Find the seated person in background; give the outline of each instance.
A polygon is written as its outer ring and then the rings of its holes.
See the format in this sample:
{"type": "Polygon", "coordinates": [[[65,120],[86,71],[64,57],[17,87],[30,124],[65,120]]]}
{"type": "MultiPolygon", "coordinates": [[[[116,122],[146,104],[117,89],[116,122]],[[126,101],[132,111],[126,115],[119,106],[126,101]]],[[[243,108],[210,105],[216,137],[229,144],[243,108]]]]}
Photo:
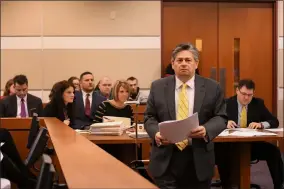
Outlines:
{"type": "Polygon", "coordinates": [[[36,177],[24,164],[19,154],[12,137],[8,130],[3,128],[0,128],[0,143],[4,143],[0,148],[0,150],[4,157],[2,157],[0,171],[0,176],[1,178],[5,178],[16,184],[20,189],[24,188],[28,189],[31,188],[35,188],[36,182],[36,177]]]}
{"type": "Polygon", "coordinates": [[[74,89],[73,85],[68,82],[64,80],[59,82],[54,85],[53,92],[51,96],[50,102],[45,106],[44,111],[44,117],[55,117],[62,121],[67,125],[71,126],[73,124],[74,120],[75,107],[73,103],[74,99],[74,89]]]}
{"type": "Polygon", "coordinates": [[[74,125],[71,126],[75,129],[87,129],[93,122],[94,124],[95,114],[99,104],[107,99],[96,92],[94,90],[94,77],[92,73],[90,72],[85,72],[81,74],[80,79],[80,86],[81,90],[75,92],[75,114],[74,125]]]}
{"type": "Polygon", "coordinates": [[[112,83],[111,79],[107,77],[103,77],[98,83],[95,89],[100,95],[106,97],[108,100],[112,99],[112,95],[111,93],[112,87],[112,83]]]}
{"type": "Polygon", "coordinates": [[[74,76],[73,76],[69,78],[68,81],[71,85],[73,85],[76,91],[80,91],[79,78],[78,78],[74,76]]]}
{"type": "Polygon", "coordinates": [[[24,75],[16,75],[13,80],[14,84],[15,94],[7,97],[0,102],[0,117],[30,117],[32,116],[30,111],[31,109],[35,109],[35,114],[36,112],[40,118],[42,115],[43,109],[42,100],[39,98],[28,93],[28,80],[26,76],[24,75]]]}
{"type": "Polygon", "coordinates": [[[95,122],[102,122],[103,120],[103,116],[107,116],[124,117],[129,118],[131,119],[131,123],[133,123],[133,111],[131,106],[130,105],[126,105],[125,103],[129,97],[129,94],[130,88],[127,82],[125,81],[117,81],[114,86],[113,89],[113,100],[110,100],[102,102],[99,106],[96,112],[95,117],[95,122]]]}
{"type": "MultiPolygon", "coordinates": [[[[255,86],[254,82],[251,80],[240,80],[238,86],[236,90],[237,95],[230,98],[226,101],[227,106],[226,108],[229,122],[228,120],[227,128],[234,128],[236,127],[256,129],[277,128],[279,125],[277,118],[273,116],[265,106],[263,99],[253,97],[255,86]]],[[[251,142],[251,160],[266,160],[268,166],[271,174],[274,185],[274,189],[281,189],[282,185],[283,175],[283,164],[280,152],[277,146],[267,142],[251,142]]],[[[223,188],[227,189],[231,187],[230,178],[230,162],[233,150],[230,143],[215,143],[216,163],[217,164],[223,188]]]]}
{"type": "Polygon", "coordinates": [[[15,94],[14,83],[13,79],[9,79],[11,80],[8,80],[5,86],[5,91],[4,89],[3,98],[4,98],[11,95],[15,94]]]}
{"type": "Polygon", "coordinates": [[[144,95],[140,90],[140,89],[138,85],[138,79],[134,77],[129,77],[127,80],[128,83],[130,87],[130,93],[128,101],[133,101],[146,102],[148,97],[149,96],[144,95]]]}

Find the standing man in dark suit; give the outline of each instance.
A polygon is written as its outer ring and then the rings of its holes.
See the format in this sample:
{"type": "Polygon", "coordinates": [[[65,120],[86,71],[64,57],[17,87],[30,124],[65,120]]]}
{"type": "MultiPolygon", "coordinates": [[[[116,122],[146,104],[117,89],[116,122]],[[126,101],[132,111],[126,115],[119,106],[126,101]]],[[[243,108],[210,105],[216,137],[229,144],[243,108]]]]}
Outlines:
{"type": "MultiPolygon", "coordinates": [[[[266,107],[263,100],[259,98],[253,97],[255,88],[255,83],[251,80],[244,79],[239,81],[238,86],[236,90],[236,95],[228,99],[227,100],[227,110],[228,120],[227,128],[245,128],[258,129],[277,128],[279,125],[278,119],[272,115],[266,107]]],[[[280,150],[274,145],[270,143],[266,142],[252,142],[251,145],[251,159],[266,160],[268,166],[271,174],[274,185],[274,189],[282,189],[283,171],[283,165],[281,157],[280,150]]],[[[230,177],[230,162],[232,158],[230,158],[231,154],[234,149],[231,143],[217,143],[216,146],[216,160],[220,176],[222,183],[224,189],[231,188],[230,177]]]]}
{"type": "Polygon", "coordinates": [[[80,79],[80,84],[81,90],[75,92],[75,102],[76,112],[73,129],[85,129],[93,123],[94,123],[94,117],[99,104],[104,101],[106,100],[106,98],[100,95],[99,94],[99,93],[94,91],[94,78],[92,73],[90,72],[85,72],[81,74],[80,79]]]}
{"type": "Polygon", "coordinates": [[[149,166],[150,172],[158,186],[163,189],[176,189],[180,188],[195,189],[209,189],[211,180],[213,176],[215,162],[214,159],[214,146],[212,140],[217,136],[226,128],[227,120],[225,103],[220,85],[214,81],[195,74],[199,60],[199,56],[198,51],[191,43],[178,45],[173,51],[171,60],[175,75],[157,80],[152,83],[145,113],[145,128],[153,142],[149,166]],[[199,125],[196,129],[189,131],[188,139],[175,144],[171,143],[159,133],[158,123],[169,120],[183,119],[191,115],[198,111],[199,121],[199,125]]]}
{"type": "Polygon", "coordinates": [[[15,94],[7,97],[0,102],[0,117],[32,117],[32,112],[36,113],[39,115],[37,116],[42,116],[43,110],[42,100],[39,98],[28,93],[28,80],[26,76],[24,75],[18,75],[13,78],[13,79],[15,91],[15,94]],[[31,112],[32,108],[34,110],[31,112]]]}

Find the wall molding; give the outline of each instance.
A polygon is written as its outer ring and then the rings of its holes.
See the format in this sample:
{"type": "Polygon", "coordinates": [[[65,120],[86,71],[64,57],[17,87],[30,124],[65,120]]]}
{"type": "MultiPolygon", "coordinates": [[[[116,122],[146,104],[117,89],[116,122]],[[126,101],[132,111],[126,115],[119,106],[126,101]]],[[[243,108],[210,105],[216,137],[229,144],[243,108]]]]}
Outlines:
{"type": "Polygon", "coordinates": [[[32,50],[39,49],[107,49],[160,49],[161,47],[160,36],[143,36],[136,37],[131,36],[127,37],[109,36],[97,36],[95,37],[1,37],[1,49],[34,49],[32,50]]]}

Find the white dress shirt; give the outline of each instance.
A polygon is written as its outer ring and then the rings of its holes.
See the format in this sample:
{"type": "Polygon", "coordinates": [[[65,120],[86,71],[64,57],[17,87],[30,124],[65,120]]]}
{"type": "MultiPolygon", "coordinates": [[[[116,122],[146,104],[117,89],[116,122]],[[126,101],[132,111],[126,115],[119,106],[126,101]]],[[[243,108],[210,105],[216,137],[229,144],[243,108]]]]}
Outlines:
{"type": "MultiPolygon", "coordinates": [[[[16,97],[17,99],[17,117],[21,117],[21,102],[22,104],[21,100],[22,99],[17,96],[16,97]]],[[[29,114],[27,104],[27,95],[23,98],[24,100],[25,107],[26,113],[26,117],[29,117],[29,114]]]]}
{"type": "MultiPolygon", "coordinates": [[[[191,116],[193,113],[194,102],[195,86],[194,79],[195,81],[195,77],[194,75],[191,79],[186,82],[187,88],[186,87],[188,97],[189,107],[189,115],[187,116],[191,116]]],[[[175,96],[175,100],[176,116],[178,115],[178,109],[179,93],[182,89],[182,86],[184,83],[176,77],[175,96]]]]}
{"type": "MultiPolygon", "coordinates": [[[[83,100],[84,104],[84,108],[86,103],[86,101],[85,103],[86,99],[87,93],[84,91],[82,89],[83,100]]],[[[89,98],[90,102],[90,108],[92,105],[92,97],[93,91],[89,93],[88,94],[90,94],[89,98]]]]}

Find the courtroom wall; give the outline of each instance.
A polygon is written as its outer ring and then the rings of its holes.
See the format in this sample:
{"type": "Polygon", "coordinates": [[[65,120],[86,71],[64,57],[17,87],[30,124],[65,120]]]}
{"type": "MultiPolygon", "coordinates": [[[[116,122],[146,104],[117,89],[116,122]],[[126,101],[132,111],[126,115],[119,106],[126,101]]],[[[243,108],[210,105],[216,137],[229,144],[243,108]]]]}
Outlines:
{"type": "Polygon", "coordinates": [[[49,90],[56,81],[67,79],[71,76],[78,76],[85,71],[90,71],[94,73],[96,83],[102,76],[109,76],[114,80],[121,79],[125,79],[130,76],[134,76],[138,78],[140,87],[149,89],[151,81],[160,78],[161,68],[160,36],[161,22],[161,5],[160,1],[1,1],[1,89],[3,89],[6,81],[15,75],[20,73],[27,74],[29,81],[29,88],[35,93],[42,96],[46,96],[44,92],[49,90]]]}

